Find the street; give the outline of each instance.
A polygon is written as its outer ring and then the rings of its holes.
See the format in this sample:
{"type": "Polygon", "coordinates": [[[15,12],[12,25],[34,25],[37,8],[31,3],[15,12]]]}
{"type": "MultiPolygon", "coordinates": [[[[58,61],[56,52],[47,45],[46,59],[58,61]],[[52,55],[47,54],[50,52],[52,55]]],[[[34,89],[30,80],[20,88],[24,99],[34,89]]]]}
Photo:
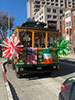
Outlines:
{"type": "Polygon", "coordinates": [[[72,61],[70,62],[69,60],[69,62],[61,60],[60,63],[60,70],[58,71],[54,71],[51,73],[39,74],[28,76],[26,76],[20,79],[16,77],[15,70],[14,72],[10,66],[7,67],[7,73],[6,73],[9,84],[10,85],[14,100],[58,100],[58,97],[60,90],[61,85],[64,80],[69,77],[74,76],[75,76],[75,70],[74,63],[75,65],[74,60],[72,63],[72,61]]]}

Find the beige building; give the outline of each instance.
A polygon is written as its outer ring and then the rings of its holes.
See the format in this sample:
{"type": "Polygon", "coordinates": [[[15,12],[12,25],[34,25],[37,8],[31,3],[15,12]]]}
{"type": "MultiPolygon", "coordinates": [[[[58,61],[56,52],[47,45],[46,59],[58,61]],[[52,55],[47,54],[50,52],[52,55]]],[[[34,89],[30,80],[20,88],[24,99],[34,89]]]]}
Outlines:
{"type": "Polygon", "coordinates": [[[42,7],[46,5],[46,6],[50,6],[60,8],[65,8],[65,0],[27,0],[27,18],[33,18],[35,15],[41,8],[42,7]]]}
{"type": "Polygon", "coordinates": [[[67,7],[70,8],[75,8],[75,0],[67,0],[67,7]]]}
{"type": "Polygon", "coordinates": [[[30,0],[32,1],[28,0],[28,3],[26,4],[33,5],[31,7],[33,8],[30,8],[30,5],[28,8],[27,13],[30,13],[27,15],[30,15],[26,18],[34,18],[35,21],[38,21],[43,22],[47,24],[47,27],[56,28],[58,28],[60,31],[61,27],[60,28],[61,21],[61,17],[63,14],[65,10],[65,0],[30,0]]]}
{"type": "Polygon", "coordinates": [[[41,6],[45,5],[50,6],[60,7],[65,8],[65,0],[40,0],[40,2],[41,6]]]}
{"type": "Polygon", "coordinates": [[[27,18],[31,18],[32,19],[36,13],[40,10],[40,0],[27,0],[27,18]]]}
{"type": "Polygon", "coordinates": [[[32,12],[33,14],[32,5],[32,0],[27,0],[27,18],[31,18],[30,17],[32,18],[33,16],[32,12]]]}
{"type": "Polygon", "coordinates": [[[64,9],[62,8],[59,9],[59,7],[52,6],[48,6],[46,5],[42,7],[41,7],[39,11],[36,13],[34,17],[35,21],[38,21],[43,22],[47,24],[47,27],[57,28],[60,29],[60,23],[61,17],[63,14],[65,10],[65,7],[64,9]]]}

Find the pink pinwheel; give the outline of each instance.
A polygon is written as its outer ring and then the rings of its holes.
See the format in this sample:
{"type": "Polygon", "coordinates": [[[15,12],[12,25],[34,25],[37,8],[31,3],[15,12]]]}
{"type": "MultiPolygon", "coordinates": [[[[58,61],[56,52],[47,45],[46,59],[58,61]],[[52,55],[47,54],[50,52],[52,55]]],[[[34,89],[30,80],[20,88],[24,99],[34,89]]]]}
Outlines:
{"type": "Polygon", "coordinates": [[[12,37],[8,39],[9,40],[4,39],[2,46],[6,48],[3,48],[1,49],[5,52],[3,52],[3,56],[6,58],[4,59],[9,58],[10,59],[15,58],[19,58],[19,53],[22,54],[21,50],[22,51],[21,47],[23,47],[23,45],[18,45],[22,42],[18,39],[16,38],[18,37],[12,37]]]}

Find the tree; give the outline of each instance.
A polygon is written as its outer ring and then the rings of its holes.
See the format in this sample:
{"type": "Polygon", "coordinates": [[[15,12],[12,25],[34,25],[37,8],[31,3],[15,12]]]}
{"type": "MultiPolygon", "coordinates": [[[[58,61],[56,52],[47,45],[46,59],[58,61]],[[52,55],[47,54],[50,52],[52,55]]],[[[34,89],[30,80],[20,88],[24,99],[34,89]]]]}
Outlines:
{"type": "MultiPolygon", "coordinates": [[[[2,39],[3,39],[7,37],[7,33],[9,26],[9,22],[8,24],[9,16],[8,18],[9,13],[8,12],[4,12],[4,13],[0,11],[0,34],[2,39]]],[[[14,19],[14,17],[10,17],[10,30],[11,30],[14,24],[15,17],[14,19]]]]}

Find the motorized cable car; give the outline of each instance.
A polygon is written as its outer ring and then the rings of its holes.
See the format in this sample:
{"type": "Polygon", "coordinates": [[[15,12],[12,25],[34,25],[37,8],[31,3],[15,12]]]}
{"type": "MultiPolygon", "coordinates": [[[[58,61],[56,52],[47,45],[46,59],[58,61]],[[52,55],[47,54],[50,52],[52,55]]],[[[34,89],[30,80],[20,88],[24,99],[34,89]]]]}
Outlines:
{"type": "Polygon", "coordinates": [[[54,29],[47,28],[45,27],[46,25],[45,23],[32,21],[26,21],[28,22],[24,22],[22,25],[15,28],[14,27],[14,31],[12,35],[13,37],[13,35],[17,37],[18,38],[20,38],[21,42],[21,43],[23,46],[22,50],[23,49],[22,53],[24,54],[20,55],[19,56],[19,60],[18,58],[15,62],[13,58],[13,62],[15,65],[15,71],[18,77],[20,77],[22,73],[21,72],[21,68],[23,68],[25,70],[30,70],[34,69],[34,70],[38,69],[37,70],[41,69],[42,70],[48,68],[50,69],[53,68],[59,69],[59,60],[57,54],[56,54],[53,52],[51,51],[54,49],[53,46],[56,42],[57,38],[59,38],[59,31],[54,29]]]}

